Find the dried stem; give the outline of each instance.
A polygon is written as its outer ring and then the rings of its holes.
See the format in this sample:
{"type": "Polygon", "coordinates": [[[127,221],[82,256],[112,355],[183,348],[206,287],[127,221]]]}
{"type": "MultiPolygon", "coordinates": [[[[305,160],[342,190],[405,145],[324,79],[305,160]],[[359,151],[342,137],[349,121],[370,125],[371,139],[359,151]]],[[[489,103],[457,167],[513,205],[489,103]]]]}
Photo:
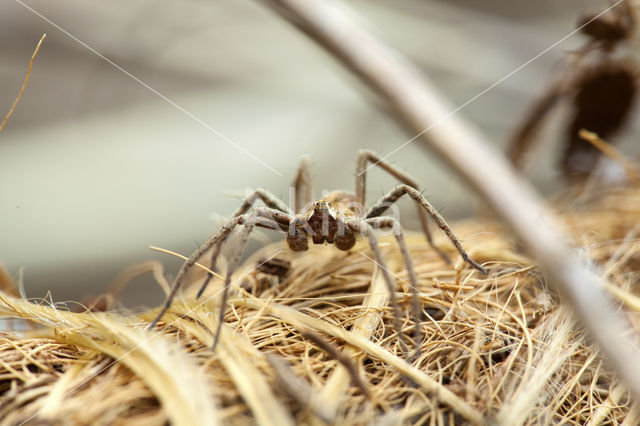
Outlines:
{"type": "Polygon", "coordinates": [[[9,111],[6,115],[3,121],[0,125],[0,132],[2,131],[9,119],[13,113],[17,104],[22,96],[28,82],[34,61],[37,54],[47,34],[43,34],[35,49],[29,62],[26,76],[20,90],[9,111]]]}
{"type": "Polygon", "coordinates": [[[631,161],[612,145],[601,138],[595,133],[582,128],[578,134],[583,139],[590,143],[608,157],[619,164],[624,170],[630,182],[635,185],[640,185],[640,172],[636,164],[631,161]]]}
{"type": "Polygon", "coordinates": [[[359,388],[363,394],[370,400],[371,396],[366,384],[363,380],[359,373],[356,365],[349,356],[341,352],[339,348],[332,344],[328,341],[323,339],[320,335],[310,330],[301,330],[302,335],[313,342],[321,349],[326,352],[346,368],[352,380],[353,384],[359,388]]]}
{"type": "Polygon", "coordinates": [[[319,397],[305,380],[295,374],[295,371],[288,365],[286,361],[275,355],[267,353],[265,357],[273,369],[283,390],[300,405],[310,411],[324,422],[328,424],[333,424],[336,420],[336,415],[319,397]]]}
{"type": "Polygon", "coordinates": [[[631,342],[621,339],[629,324],[615,313],[601,289],[597,271],[590,271],[577,259],[569,255],[568,244],[555,219],[531,186],[518,177],[502,155],[493,149],[480,132],[454,115],[455,110],[439,95],[431,83],[410,63],[371,34],[360,24],[361,18],[353,19],[354,13],[348,10],[344,4],[329,0],[263,0],[273,9],[321,45],[359,77],[387,103],[399,121],[418,134],[413,139],[439,154],[514,230],[529,252],[570,300],[636,397],[640,398],[640,360],[631,342]]]}

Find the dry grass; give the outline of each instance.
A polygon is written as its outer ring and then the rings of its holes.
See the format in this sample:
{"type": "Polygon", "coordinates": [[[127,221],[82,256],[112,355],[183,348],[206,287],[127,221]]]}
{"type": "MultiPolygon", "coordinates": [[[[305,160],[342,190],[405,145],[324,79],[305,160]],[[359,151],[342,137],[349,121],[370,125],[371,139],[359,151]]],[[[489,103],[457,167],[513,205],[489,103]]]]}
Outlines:
{"type": "MultiPolygon", "coordinates": [[[[0,424],[19,424],[24,421],[69,424],[215,424],[321,424],[329,421],[344,424],[446,424],[499,422],[506,425],[555,423],[572,424],[638,423],[640,407],[630,402],[627,390],[611,372],[557,295],[552,294],[534,264],[518,251],[508,234],[489,221],[477,219],[453,226],[473,256],[491,270],[486,278],[460,262],[453,266],[445,265],[418,234],[408,238],[417,271],[426,320],[422,323],[426,337],[415,360],[407,363],[394,333],[386,288],[365,244],[360,243],[348,254],[329,247],[315,247],[304,254],[292,254],[281,244],[270,245],[253,255],[238,273],[236,296],[231,298],[221,342],[214,354],[210,349],[219,301],[214,288],[203,301],[194,301],[191,286],[152,333],[144,329],[157,311],[136,314],[120,312],[70,313],[43,301],[26,301],[5,291],[0,302],[0,315],[25,319],[38,326],[29,331],[0,334],[0,424]],[[323,337],[355,363],[363,383],[359,387],[347,368],[306,335],[311,331],[323,337]],[[255,271],[257,261],[274,255],[291,263],[290,273],[279,285],[277,276],[255,271]]],[[[620,189],[592,199],[584,196],[559,208],[581,256],[600,266],[610,294],[636,329],[640,326],[640,237],[640,191],[632,189],[620,189]]],[[[398,283],[398,297],[407,315],[402,320],[407,341],[411,342],[410,293],[400,253],[391,239],[382,238],[381,246],[398,283]]],[[[444,239],[439,239],[442,249],[452,250],[444,239]]]]}

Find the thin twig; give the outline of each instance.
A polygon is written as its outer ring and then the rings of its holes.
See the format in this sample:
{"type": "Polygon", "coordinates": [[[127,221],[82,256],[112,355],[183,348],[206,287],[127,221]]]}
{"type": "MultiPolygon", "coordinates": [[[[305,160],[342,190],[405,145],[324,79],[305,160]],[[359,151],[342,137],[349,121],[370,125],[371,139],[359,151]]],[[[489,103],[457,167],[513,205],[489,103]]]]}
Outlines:
{"type": "Polygon", "coordinates": [[[612,145],[601,138],[595,133],[581,128],[578,134],[579,137],[590,143],[608,157],[622,166],[630,182],[631,182],[635,185],[640,185],[640,171],[637,165],[631,161],[612,145]]]}
{"type": "MultiPolygon", "coordinates": [[[[166,249],[150,245],[149,248],[154,251],[171,255],[186,260],[189,258],[176,252],[166,249]]],[[[213,271],[209,268],[197,262],[193,264],[221,280],[224,280],[224,277],[217,273],[213,271]]]]}
{"type": "MultiPolygon", "coordinates": [[[[391,297],[382,274],[378,271],[372,275],[368,293],[362,303],[365,313],[354,320],[351,330],[353,333],[365,339],[371,339],[377,327],[382,320],[382,310],[389,302],[391,297]]],[[[346,368],[340,367],[334,370],[327,380],[323,390],[323,395],[327,400],[331,410],[336,413],[343,402],[349,382],[349,373],[346,368]]],[[[352,346],[347,346],[343,352],[350,356],[352,359],[356,359],[361,354],[352,346]]]]}
{"type": "Polygon", "coordinates": [[[42,43],[46,36],[46,34],[43,34],[34,51],[30,60],[26,76],[21,88],[8,113],[6,115],[3,121],[0,125],[0,133],[6,124],[13,113],[15,108],[23,93],[28,82],[34,61],[42,43]]]}
{"type": "Polygon", "coordinates": [[[359,373],[356,365],[351,358],[340,351],[336,346],[325,340],[320,335],[310,330],[306,329],[301,331],[302,335],[313,342],[321,349],[326,352],[335,359],[347,369],[354,385],[358,387],[365,396],[369,399],[371,399],[371,395],[365,383],[359,373]]]}
{"type": "Polygon", "coordinates": [[[322,402],[319,394],[314,392],[311,386],[303,379],[295,374],[293,370],[286,361],[275,355],[267,353],[266,358],[276,374],[283,390],[299,404],[303,407],[310,410],[311,412],[327,424],[333,424],[336,420],[336,415],[328,406],[322,402]]]}
{"type": "Polygon", "coordinates": [[[387,103],[397,120],[418,134],[405,144],[415,139],[434,151],[512,227],[530,253],[573,304],[579,315],[629,386],[635,396],[640,399],[640,360],[632,342],[620,338],[628,327],[628,323],[613,310],[600,285],[598,272],[587,269],[585,265],[569,254],[568,243],[555,218],[529,184],[525,183],[508,164],[504,156],[495,151],[479,131],[453,114],[458,110],[451,107],[416,67],[375,37],[359,23],[363,19],[347,8],[345,4],[330,0],[262,0],[269,6],[325,48],[360,78],[387,103]]]}

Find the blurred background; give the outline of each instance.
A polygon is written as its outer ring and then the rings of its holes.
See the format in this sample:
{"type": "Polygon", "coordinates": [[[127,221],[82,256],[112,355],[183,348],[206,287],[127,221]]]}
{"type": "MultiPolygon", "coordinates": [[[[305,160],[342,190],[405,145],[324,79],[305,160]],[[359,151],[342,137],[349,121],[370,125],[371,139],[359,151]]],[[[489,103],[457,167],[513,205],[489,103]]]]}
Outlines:
{"type": "MultiPolygon", "coordinates": [[[[352,189],[357,149],[370,148],[385,156],[413,136],[397,126],[379,101],[323,51],[258,2],[225,0],[151,0],[78,1],[8,0],[0,3],[0,112],[3,117],[18,93],[35,45],[44,32],[48,35],[37,57],[27,89],[0,138],[0,258],[14,278],[22,268],[25,292],[30,297],[44,297],[49,290],[54,301],[77,300],[89,293],[101,293],[121,269],[145,259],[160,259],[171,277],[180,265],[179,259],[150,251],[150,244],[189,254],[235,210],[245,189],[263,187],[285,200],[301,154],[310,154],[314,157],[317,197],[322,189],[352,189]],[[72,36],[120,66],[121,70],[75,40],[72,36]]],[[[443,0],[368,0],[348,2],[384,40],[414,61],[455,105],[460,106],[573,31],[582,12],[598,12],[609,6],[607,1],[443,0]]],[[[457,114],[477,125],[497,150],[502,150],[532,100],[542,94],[564,54],[584,43],[582,36],[575,34],[461,109],[457,114]]],[[[448,220],[463,218],[482,205],[436,158],[412,142],[389,158],[421,182],[429,199],[448,220]]],[[[547,194],[557,188],[558,127],[564,118],[561,110],[545,128],[543,148],[529,172],[535,184],[547,194]]],[[[128,306],[161,302],[163,293],[147,278],[131,284],[123,296],[128,306]]],[[[377,198],[394,186],[394,180],[375,169],[370,175],[369,200],[377,198]]],[[[408,228],[415,228],[413,209],[403,209],[402,220],[408,228]]],[[[629,153],[634,130],[630,128],[620,149],[629,153]]]]}

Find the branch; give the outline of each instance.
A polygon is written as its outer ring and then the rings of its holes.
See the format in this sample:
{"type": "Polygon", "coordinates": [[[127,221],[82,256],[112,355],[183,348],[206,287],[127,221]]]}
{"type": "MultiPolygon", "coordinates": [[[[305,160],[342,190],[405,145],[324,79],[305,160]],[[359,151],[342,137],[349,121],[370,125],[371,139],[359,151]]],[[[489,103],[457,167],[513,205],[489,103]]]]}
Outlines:
{"type": "Polygon", "coordinates": [[[531,255],[568,298],[605,353],[626,382],[636,398],[640,398],[640,359],[631,342],[623,337],[630,326],[622,317],[617,315],[602,289],[598,271],[590,270],[581,262],[569,254],[569,245],[556,220],[530,185],[523,181],[508,164],[503,155],[495,150],[476,129],[453,114],[454,109],[438,93],[431,83],[409,62],[366,30],[362,24],[362,19],[344,5],[333,0],[262,0],[270,7],[326,49],[346,67],[357,75],[387,103],[398,121],[417,134],[414,139],[434,151],[511,226],[531,255]]]}

